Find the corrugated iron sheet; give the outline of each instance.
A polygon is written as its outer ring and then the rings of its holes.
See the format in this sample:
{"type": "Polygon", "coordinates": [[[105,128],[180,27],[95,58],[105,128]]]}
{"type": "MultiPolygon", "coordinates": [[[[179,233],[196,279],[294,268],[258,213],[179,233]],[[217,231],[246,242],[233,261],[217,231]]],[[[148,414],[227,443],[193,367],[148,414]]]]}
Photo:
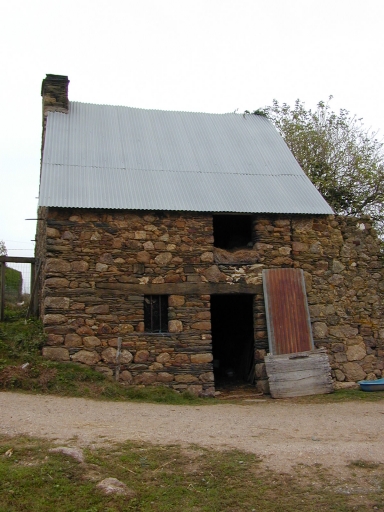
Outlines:
{"type": "Polygon", "coordinates": [[[276,269],[263,270],[263,283],[270,351],[273,355],[289,354],[308,351],[314,349],[310,319],[305,286],[304,275],[301,269],[280,268],[276,269]]]}
{"type": "Polygon", "coordinates": [[[48,117],[42,165],[42,172],[39,205],[44,206],[210,211],[330,214],[332,210],[305,175],[272,124],[264,117],[251,115],[174,112],[138,109],[116,106],[94,105],[71,102],[69,114],[49,113],[48,117]]]}

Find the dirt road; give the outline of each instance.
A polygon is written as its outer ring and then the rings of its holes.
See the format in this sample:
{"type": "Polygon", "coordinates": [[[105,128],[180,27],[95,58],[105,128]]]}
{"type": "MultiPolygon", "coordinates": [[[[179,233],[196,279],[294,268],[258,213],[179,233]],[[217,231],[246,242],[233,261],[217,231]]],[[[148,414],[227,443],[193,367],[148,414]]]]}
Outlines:
{"type": "Polygon", "coordinates": [[[340,470],[350,461],[359,459],[384,463],[384,401],[375,403],[353,402],[326,404],[297,404],[287,401],[255,400],[236,405],[226,404],[195,406],[178,406],[117,402],[103,402],[84,399],[0,392],[0,434],[13,435],[21,434],[49,438],[73,446],[90,446],[112,441],[136,440],[165,445],[170,444],[194,444],[218,449],[235,448],[258,454],[269,467],[287,472],[296,463],[311,464],[317,463],[340,470]]]}

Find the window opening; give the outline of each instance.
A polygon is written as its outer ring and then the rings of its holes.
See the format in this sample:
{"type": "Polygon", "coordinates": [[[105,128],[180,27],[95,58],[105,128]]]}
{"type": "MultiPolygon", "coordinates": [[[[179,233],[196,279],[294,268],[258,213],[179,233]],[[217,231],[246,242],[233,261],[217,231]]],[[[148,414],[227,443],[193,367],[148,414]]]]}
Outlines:
{"type": "Polygon", "coordinates": [[[153,332],[155,333],[168,332],[168,296],[164,295],[145,295],[144,298],[144,323],[146,332],[153,332]]]}
{"type": "Polygon", "coordinates": [[[243,248],[247,247],[251,248],[253,246],[252,239],[252,215],[213,215],[214,246],[220,248],[228,250],[236,248],[243,248]]]}

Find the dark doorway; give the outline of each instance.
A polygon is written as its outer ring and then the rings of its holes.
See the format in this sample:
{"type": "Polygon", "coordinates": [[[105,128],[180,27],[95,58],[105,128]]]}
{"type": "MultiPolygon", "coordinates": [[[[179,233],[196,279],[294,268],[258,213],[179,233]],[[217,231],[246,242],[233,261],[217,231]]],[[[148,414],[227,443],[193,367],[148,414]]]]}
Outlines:
{"type": "Polygon", "coordinates": [[[244,384],[253,376],[254,354],[253,304],[253,295],[235,294],[231,295],[211,295],[212,342],[214,374],[216,387],[235,383],[244,384]]]}

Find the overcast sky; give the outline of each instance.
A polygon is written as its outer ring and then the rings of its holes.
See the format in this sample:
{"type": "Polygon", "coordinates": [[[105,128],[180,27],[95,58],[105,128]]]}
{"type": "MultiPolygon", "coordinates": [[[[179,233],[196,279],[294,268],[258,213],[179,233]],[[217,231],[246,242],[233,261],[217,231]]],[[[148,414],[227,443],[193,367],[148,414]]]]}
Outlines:
{"type": "Polygon", "coordinates": [[[69,75],[69,100],[93,103],[116,104],[134,107],[219,113],[249,110],[269,105],[274,98],[292,104],[298,97],[312,108],[333,94],[331,105],[335,111],[342,107],[363,118],[366,126],[383,133],[384,125],[383,27],[384,0],[75,0],[15,0],[2,3],[0,23],[0,240],[4,240],[11,256],[33,256],[35,221],[25,221],[36,216],[40,162],[41,128],[41,82],[47,73],[69,75]]]}

